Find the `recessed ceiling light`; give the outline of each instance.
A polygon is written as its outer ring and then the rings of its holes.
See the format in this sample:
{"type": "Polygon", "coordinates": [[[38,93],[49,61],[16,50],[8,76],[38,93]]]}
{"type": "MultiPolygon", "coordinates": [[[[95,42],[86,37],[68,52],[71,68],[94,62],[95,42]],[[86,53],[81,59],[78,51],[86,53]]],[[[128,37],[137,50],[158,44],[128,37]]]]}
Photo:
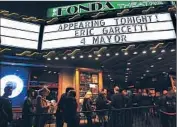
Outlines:
{"type": "Polygon", "coordinates": [[[120,55],[118,54],[120,53],[115,53],[116,56],[120,55]]]}
{"type": "Polygon", "coordinates": [[[91,54],[87,56],[90,58],[93,56],[91,54]]]}
{"type": "Polygon", "coordinates": [[[106,53],[106,56],[110,56],[110,54],[108,53],[106,53]]]}
{"type": "Polygon", "coordinates": [[[62,58],[65,60],[68,58],[65,56],[62,58]]]}
{"type": "Polygon", "coordinates": [[[134,55],[138,54],[136,51],[133,53],[134,55]]]}
{"type": "Polygon", "coordinates": [[[96,56],[95,60],[99,60],[98,56],[97,58],[96,56]]]}
{"type": "Polygon", "coordinates": [[[148,52],[146,51],[141,52],[144,54],[145,54],[148,52]]]}
{"type": "Polygon", "coordinates": [[[152,50],[152,53],[156,53],[156,50],[152,50]]]}
{"type": "Polygon", "coordinates": [[[168,69],[172,70],[174,68],[171,67],[168,69]]]}
{"type": "Polygon", "coordinates": [[[163,58],[161,57],[157,58],[160,60],[163,58]]]}
{"type": "Polygon", "coordinates": [[[125,52],[124,55],[128,55],[128,52],[125,52]]]}
{"type": "Polygon", "coordinates": [[[59,60],[59,58],[57,57],[55,57],[55,60],[59,60]]]}
{"type": "Polygon", "coordinates": [[[132,63],[128,62],[127,65],[130,65],[132,63]]]}
{"type": "Polygon", "coordinates": [[[174,52],[175,50],[176,49],[171,49],[171,52],[174,52]]]}
{"type": "Polygon", "coordinates": [[[147,74],[149,71],[150,70],[146,70],[147,74]]]}
{"type": "Polygon", "coordinates": [[[51,58],[47,58],[47,60],[51,60],[51,58]]]}
{"type": "Polygon", "coordinates": [[[130,68],[125,69],[128,70],[130,70],[130,68]]]}
{"type": "Polygon", "coordinates": [[[99,57],[101,57],[101,54],[96,55],[99,57]]]}
{"type": "Polygon", "coordinates": [[[164,53],[166,51],[163,49],[162,48],[161,53],[164,53]]]}
{"type": "Polygon", "coordinates": [[[71,56],[71,59],[75,59],[75,56],[71,56]]]}
{"type": "Polygon", "coordinates": [[[81,54],[80,58],[84,58],[83,54],[82,56],[81,54]]]}
{"type": "Polygon", "coordinates": [[[152,68],[155,66],[153,65],[149,66],[152,68]]]}

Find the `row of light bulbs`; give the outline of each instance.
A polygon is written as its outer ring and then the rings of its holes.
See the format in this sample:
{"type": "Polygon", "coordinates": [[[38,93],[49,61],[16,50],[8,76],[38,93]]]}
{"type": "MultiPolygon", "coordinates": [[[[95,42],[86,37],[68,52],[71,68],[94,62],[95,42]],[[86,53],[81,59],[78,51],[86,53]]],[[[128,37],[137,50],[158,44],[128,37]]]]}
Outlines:
{"type": "MultiPolygon", "coordinates": [[[[164,48],[163,50],[162,48],[161,53],[165,53],[166,52],[164,48]]],[[[128,76],[125,76],[125,82],[127,82],[128,78],[128,76]]],[[[171,49],[170,52],[174,52],[175,50],[176,49],[171,49]]],[[[152,50],[152,53],[156,53],[156,50],[152,50]]],[[[162,58],[163,57],[158,57],[158,60],[161,60],[162,58]]],[[[145,54],[148,52],[144,51],[141,53],[145,54]]],[[[149,73],[150,70],[146,70],[146,73],[149,73]]],[[[146,74],[142,74],[144,75],[140,78],[143,79],[143,76],[146,76],[146,74]]],[[[172,70],[174,68],[171,67],[168,69],[172,70]]],[[[155,66],[153,65],[149,66],[152,68],[155,66]]],[[[125,69],[128,71],[131,69],[129,68],[125,69]]],[[[163,74],[166,74],[166,72],[163,72],[163,74]]],[[[132,63],[127,63],[129,65],[132,63]]]]}
{"type": "MultiPolygon", "coordinates": [[[[95,60],[99,60],[99,57],[101,57],[101,54],[98,54],[96,58],[95,59],[95,60]]],[[[92,58],[94,56],[90,54],[89,53],[88,58],[92,58]]],[[[161,53],[165,53],[166,52],[164,48],[163,50],[162,48],[161,53]]],[[[145,54],[148,52],[145,50],[141,52],[143,53],[141,54],[145,54]]],[[[64,55],[63,60],[66,60],[68,58],[65,56],[64,55]]],[[[110,53],[106,53],[106,56],[109,57],[110,55],[110,53]]],[[[82,55],[80,55],[79,58],[81,58],[81,59],[85,57],[82,55]]],[[[138,54],[138,52],[134,51],[136,52],[133,52],[134,55],[138,54]]],[[[116,54],[115,52],[115,56],[118,56],[119,55],[118,51],[116,54]]],[[[156,50],[152,50],[152,53],[156,53],[156,50]]],[[[128,55],[128,52],[124,52],[124,55],[128,55]]],[[[75,59],[75,56],[71,56],[71,59],[75,59]]],[[[55,57],[55,60],[59,60],[59,57],[55,57]]],[[[173,52],[176,50],[174,49],[169,50],[172,52],[173,52]]],[[[49,61],[52,59],[48,57],[47,60],[49,61]]],[[[163,58],[160,57],[157,59],[161,60],[163,58]]]]}

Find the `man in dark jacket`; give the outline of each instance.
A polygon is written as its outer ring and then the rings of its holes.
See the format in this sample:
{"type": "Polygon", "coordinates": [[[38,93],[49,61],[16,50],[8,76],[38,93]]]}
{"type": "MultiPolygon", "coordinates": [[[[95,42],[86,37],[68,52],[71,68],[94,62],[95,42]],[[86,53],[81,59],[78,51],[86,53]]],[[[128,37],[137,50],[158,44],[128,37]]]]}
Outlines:
{"type": "Polygon", "coordinates": [[[117,126],[115,127],[121,126],[120,120],[121,116],[121,112],[118,110],[116,109],[120,109],[124,107],[123,101],[123,97],[121,93],[119,93],[119,87],[116,86],[114,89],[114,94],[111,99],[111,105],[113,110],[111,114],[112,116],[111,115],[111,120],[113,125],[111,126],[117,126]]]}
{"type": "MultiPolygon", "coordinates": [[[[96,110],[103,110],[108,109],[108,106],[109,102],[106,97],[105,95],[105,91],[104,93],[105,90],[102,90],[98,95],[97,99],[96,100],[96,110]]],[[[104,126],[105,127],[106,125],[106,111],[99,111],[101,112],[97,112],[97,113],[99,120],[100,124],[104,126]]]]}
{"type": "Polygon", "coordinates": [[[128,108],[132,107],[132,101],[131,96],[128,96],[127,91],[128,90],[123,89],[121,92],[123,97],[122,101],[123,99],[123,108],[126,108],[128,109],[123,109],[121,112],[121,117],[120,115],[122,124],[124,127],[132,127],[133,121],[133,116],[132,111],[133,110],[129,109],[128,108]]]}
{"type": "Polygon", "coordinates": [[[79,127],[79,118],[77,112],[77,104],[75,96],[76,98],[76,92],[74,90],[70,90],[68,93],[67,97],[65,99],[65,103],[64,110],[63,115],[64,113],[64,119],[67,124],[67,127],[79,127]]]}
{"type": "Polygon", "coordinates": [[[124,107],[123,104],[123,97],[121,93],[119,93],[119,87],[115,87],[114,90],[114,94],[111,99],[111,106],[115,109],[119,109],[124,107]]]}
{"type": "Polygon", "coordinates": [[[4,89],[4,94],[1,98],[0,96],[0,127],[8,127],[8,123],[9,123],[11,122],[13,118],[12,109],[12,105],[8,97],[12,94],[13,88],[7,84],[7,85],[4,89]]]}
{"type": "Polygon", "coordinates": [[[32,124],[33,116],[29,116],[32,115],[34,112],[34,108],[32,103],[33,91],[34,90],[29,89],[27,92],[27,97],[25,97],[25,101],[24,102],[22,111],[23,125],[25,127],[32,127],[32,124]]]}
{"type": "Polygon", "coordinates": [[[70,90],[74,90],[74,88],[70,87],[66,88],[66,89],[65,93],[62,94],[59,103],[58,101],[58,105],[56,115],[56,123],[57,127],[63,127],[64,123],[64,119],[63,112],[65,107],[67,95],[70,90]]]}
{"type": "Polygon", "coordinates": [[[170,126],[169,123],[173,126],[175,126],[175,121],[176,105],[176,97],[172,96],[172,94],[171,93],[166,91],[165,89],[163,92],[162,98],[161,96],[160,101],[160,103],[159,103],[161,115],[161,121],[162,127],[166,127],[170,126]],[[170,112],[171,116],[169,114],[170,112]],[[175,115],[172,115],[173,114],[175,115]]]}

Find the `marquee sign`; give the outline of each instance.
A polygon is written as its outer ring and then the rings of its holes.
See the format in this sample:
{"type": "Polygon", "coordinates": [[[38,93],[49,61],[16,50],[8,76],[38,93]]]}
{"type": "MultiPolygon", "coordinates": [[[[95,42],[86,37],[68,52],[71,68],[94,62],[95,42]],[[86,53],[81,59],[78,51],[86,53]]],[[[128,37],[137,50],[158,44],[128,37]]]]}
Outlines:
{"type": "Polygon", "coordinates": [[[29,23],[21,22],[8,19],[4,18],[0,18],[0,45],[7,46],[22,48],[34,49],[38,49],[38,41],[40,29],[40,26],[38,25],[33,24],[29,23]]]}
{"type": "Polygon", "coordinates": [[[162,40],[175,39],[176,37],[172,20],[169,13],[160,13],[158,14],[141,15],[135,16],[119,17],[113,18],[94,20],[74,22],[54,25],[51,25],[45,26],[44,31],[43,38],[42,49],[49,49],[84,46],[95,45],[118,44],[127,43],[140,42],[149,41],[162,40]]]}
{"type": "Polygon", "coordinates": [[[80,4],[67,6],[59,7],[52,8],[48,9],[47,13],[47,17],[51,18],[52,17],[64,16],[78,14],[88,13],[91,12],[106,11],[118,9],[133,8],[138,7],[153,6],[167,4],[167,2],[165,1],[101,1],[99,2],[86,3],[80,4]]]}

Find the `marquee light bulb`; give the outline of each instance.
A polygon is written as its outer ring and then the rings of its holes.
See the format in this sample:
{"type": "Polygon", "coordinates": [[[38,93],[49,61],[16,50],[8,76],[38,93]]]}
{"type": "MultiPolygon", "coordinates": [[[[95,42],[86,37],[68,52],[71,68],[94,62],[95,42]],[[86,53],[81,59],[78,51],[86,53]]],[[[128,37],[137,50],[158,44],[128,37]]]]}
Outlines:
{"type": "Polygon", "coordinates": [[[128,55],[128,52],[125,52],[124,55],[128,55]]]}
{"type": "Polygon", "coordinates": [[[80,58],[84,58],[83,54],[82,56],[81,54],[80,58]]]}
{"type": "Polygon", "coordinates": [[[99,57],[101,57],[101,54],[96,55],[99,57]]]}
{"type": "Polygon", "coordinates": [[[64,60],[68,59],[66,58],[68,57],[63,57],[64,60]]]}
{"type": "Polygon", "coordinates": [[[135,52],[133,54],[135,55],[139,53],[135,52]]]}
{"type": "Polygon", "coordinates": [[[118,54],[120,53],[115,53],[116,56],[120,55],[118,54]]]}
{"type": "Polygon", "coordinates": [[[93,55],[88,55],[89,58],[93,57],[91,56],[93,55]]]}
{"type": "Polygon", "coordinates": [[[145,54],[148,52],[144,51],[141,53],[145,54]]]}
{"type": "Polygon", "coordinates": [[[59,58],[57,57],[55,57],[55,60],[59,60],[59,58]]]}
{"type": "Polygon", "coordinates": [[[156,53],[156,50],[152,50],[152,53],[156,53]]]}
{"type": "Polygon", "coordinates": [[[109,52],[108,54],[107,52],[106,56],[110,56],[109,52]]]}
{"type": "Polygon", "coordinates": [[[171,52],[174,52],[175,50],[176,49],[171,49],[171,52]]]}
{"type": "Polygon", "coordinates": [[[47,58],[48,61],[52,60],[50,59],[52,58],[47,58]]]}
{"type": "Polygon", "coordinates": [[[73,56],[71,56],[71,59],[75,59],[75,57],[73,56]]]}
{"type": "Polygon", "coordinates": [[[99,60],[99,58],[95,58],[95,60],[99,60]]]}
{"type": "Polygon", "coordinates": [[[161,53],[164,53],[165,52],[164,48],[162,51],[161,49],[161,53]]]}

